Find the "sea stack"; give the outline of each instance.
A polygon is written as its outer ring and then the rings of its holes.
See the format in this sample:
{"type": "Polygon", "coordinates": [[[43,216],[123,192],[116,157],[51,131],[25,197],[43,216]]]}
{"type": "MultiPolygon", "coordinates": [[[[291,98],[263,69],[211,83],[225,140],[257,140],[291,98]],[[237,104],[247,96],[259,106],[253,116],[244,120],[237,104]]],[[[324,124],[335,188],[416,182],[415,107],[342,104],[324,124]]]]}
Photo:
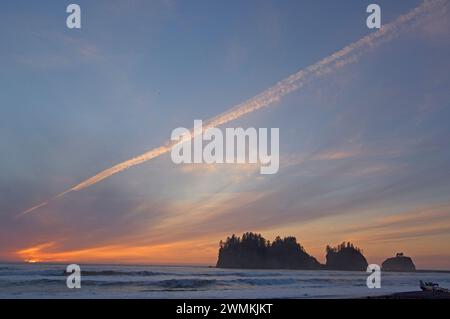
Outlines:
{"type": "Polygon", "coordinates": [[[295,237],[287,237],[282,239],[278,237],[272,242],[268,241],[259,234],[249,232],[240,237],[234,236],[228,237],[226,241],[220,243],[219,255],[216,267],[221,268],[261,269],[321,269],[322,265],[313,257],[309,255],[301,245],[297,242],[295,237]]]}
{"type": "Polygon", "coordinates": [[[385,260],[382,264],[382,271],[403,272],[414,272],[416,269],[414,264],[411,258],[403,255],[403,253],[397,253],[395,257],[392,257],[385,260]]]}
{"type": "Polygon", "coordinates": [[[362,271],[366,271],[367,269],[368,263],[366,259],[363,255],[361,250],[350,243],[345,243],[345,242],[335,247],[327,246],[326,251],[327,251],[326,260],[326,268],[330,270],[362,271]]]}

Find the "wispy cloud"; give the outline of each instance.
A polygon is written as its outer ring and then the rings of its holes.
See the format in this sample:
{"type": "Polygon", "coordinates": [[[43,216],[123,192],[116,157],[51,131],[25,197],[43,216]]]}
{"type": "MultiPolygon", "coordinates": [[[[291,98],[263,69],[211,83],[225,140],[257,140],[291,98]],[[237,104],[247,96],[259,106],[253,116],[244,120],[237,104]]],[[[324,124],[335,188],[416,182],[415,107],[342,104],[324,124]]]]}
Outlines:
{"type": "Polygon", "coordinates": [[[99,50],[97,46],[89,41],[80,37],[76,37],[53,31],[41,32],[33,31],[30,36],[30,42],[35,43],[33,53],[26,52],[26,53],[15,54],[14,59],[16,62],[25,66],[36,69],[52,69],[65,68],[71,66],[76,66],[82,63],[87,63],[98,62],[101,58],[99,50]]]}
{"type": "MultiPolygon", "coordinates": [[[[384,43],[397,37],[407,30],[421,22],[426,18],[430,18],[430,14],[447,4],[444,0],[428,0],[409,12],[399,17],[394,21],[385,25],[378,31],[372,33],[349,45],[329,56],[303,70],[297,72],[268,89],[264,91],[252,98],[209,120],[204,127],[205,129],[225,124],[257,110],[273,105],[286,95],[301,88],[306,84],[313,80],[333,72],[349,64],[357,62],[362,55],[384,43]]],[[[91,177],[56,196],[55,199],[63,196],[71,192],[80,190],[91,186],[122,171],[150,160],[170,151],[174,144],[171,140],[161,146],[105,170],[91,177]]],[[[41,204],[34,207],[41,207],[46,204],[41,204]]],[[[32,209],[28,209],[26,213],[32,212],[32,209]]]]}
{"type": "Polygon", "coordinates": [[[49,242],[34,246],[29,247],[16,251],[15,254],[20,260],[31,262],[67,262],[83,260],[87,262],[115,262],[119,259],[124,262],[131,263],[140,263],[144,260],[151,263],[157,263],[163,260],[167,263],[182,264],[205,264],[209,261],[209,257],[216,252],[216,245],[207,244],[202,240],[195,240],[193,241],[184,241],[165,244],[129,245],[115,244],[92,246],[86,248],[66,249],[56,242],[49,242]]]}

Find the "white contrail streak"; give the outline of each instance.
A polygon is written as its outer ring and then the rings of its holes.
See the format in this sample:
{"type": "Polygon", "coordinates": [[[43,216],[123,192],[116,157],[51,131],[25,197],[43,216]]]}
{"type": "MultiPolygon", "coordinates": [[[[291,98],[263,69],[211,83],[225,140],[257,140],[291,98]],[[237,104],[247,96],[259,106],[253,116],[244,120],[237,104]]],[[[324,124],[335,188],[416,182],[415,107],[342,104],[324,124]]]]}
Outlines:
{"type": "Polygon", "coordinates": [[[30,208],[22,213],[22,214],[26,214],[38,209],[39,208],[47,205],[48,203],[48,201],[44,202],[43,202],[35,206],[30,208]]]}
{"type": "MultiPolygon", "coordinates": [[[[418,23],[424,21],[432,11],[439,9],[448,4],[448,0],[425,0],[422,4],[388,24],[383,25],[381,29],[368,35],[310,66],[293,74],[287,78],[281,81],[252,98],[207,121],[203,127],[205,130],[231,121],[262,108],[272,105],[286,95],[302,87],[307,83],[314,79],[330,73],[339,69],[348,64],[357,62],[362,54],[372,50],[385,42],[393,39],[397,37],[405,31],[410,29],[418,23]]],[[[99,173],[85,180],[53,198],[53,200],[74,191],[78,191],[93,185],[111,176],[127,169],[145,162],[169,152],[177,142],[169,141],[162,146],[153,149],[143,154],[118,164],[99,173]]],[[[48,204],[48,201],[30,208],[21,214],[27,214],[48,204]]]]}

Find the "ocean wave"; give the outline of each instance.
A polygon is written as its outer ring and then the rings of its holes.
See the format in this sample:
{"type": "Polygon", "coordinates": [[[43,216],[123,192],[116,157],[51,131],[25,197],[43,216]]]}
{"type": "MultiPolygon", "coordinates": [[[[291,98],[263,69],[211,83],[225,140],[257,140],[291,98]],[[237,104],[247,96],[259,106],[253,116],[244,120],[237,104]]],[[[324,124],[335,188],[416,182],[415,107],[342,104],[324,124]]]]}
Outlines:
{"type": "Polygon", "coordinates": [[[218,272],[214,273],[191,273],[190,275],[196,276],[215,277],[227,277],[231,276],[240,277],[276,277],[281,276],[284,274],[279,273],[275,273],[275,272],[271,273],[253,272],[255,273],[243,272],[218,272]]]}
{"type": "Polygon", "coordinates": [[[116,287],[145,287],[149,288],[152,287],[170,289],[196,289],[215,285],[217,282],[216,280],[200,279],[194,278],[192,279],[171,279],[155,281],[148,280],[128,281],[112,281],[90,280],[86,280],[82,281],[82,285],[89,286],[116,287]]]}
{"type": "MultiPolygon", "coordinates": [[[[148,276],[169,275],[173,275],[173,274],[161,272],[145,271],[127,271],[105,270],[96,271],[86,270],[82,270],[81,273],[82,276],[145,276],[143,277],[148,276]]],[[[64,274],[66,274],[65,271],[64,274]]]]}
{"type": "Polygon", "coordinates": [[[50,285],[61,285],[61,284],[65,285],[65,278],[57,279],[53,279],[42,278],[38,279],[32,279],[26,280],[12,281],[14,280],[8,281],[0,281],[0,286],[4,287],[15,286],[13,287],[20,286],[29,286],[50,285]]]}
{"type": "MultiPolygon", "coordinates": [[[[272,272],[274,273],[259,273],[237,272],[215,272],[207,273],[185,272],[181,273],[177,272],[168,272],[148,271],[144,270],[140,271],[128,271],[106,270],[82,270],[81,273],[82,276],[140,276],[144,277],[151,276],[170,276],[189,277],[193,276],[206,277],[228,277],[232,276],[239,277],[275,277],[280,276],[283,274],[272,272]]],[[[64,271],[62,275],[67,275],[64,271]]],[[[61,275],[60,273],[57,275],[61,275]]]]}
{"type": "Polygon", "coordinates": [[[170,279],[168,280],[163,280],[155,283],[155,285],[160,287],[176,289],[179,288],[200,288],[204,287],[211,286],[217,283],[217,280],[199,279],[170,279]]]}
{"type": "Polygon", "coordinates": [[[267,279],[251,278],[247,278],[245,279],[239,279],[226,281],[224,282],[225,284],[229,283],[233,285],[236,283],[243,284],[245,284],[255,286],[267,286],[286,285],[290,285],[295,284],[299,281],[293,278],[273,278],[267,279]]]}
{"type": "Polygon", "coordinates": [[[61,270],[25,270],[14,268],[8,268],[0,271],[0,277],[17,276],[61,276],[66,275],[66,273],[62,273],[61,270]]]}

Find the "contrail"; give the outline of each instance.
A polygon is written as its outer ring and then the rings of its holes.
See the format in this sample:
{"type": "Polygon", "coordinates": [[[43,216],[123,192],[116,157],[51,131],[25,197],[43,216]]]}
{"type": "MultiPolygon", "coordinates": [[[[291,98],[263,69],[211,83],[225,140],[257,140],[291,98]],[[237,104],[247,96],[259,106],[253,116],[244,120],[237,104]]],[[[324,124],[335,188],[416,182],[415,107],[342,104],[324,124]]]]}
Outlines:
{"type": "Polygon", "coordinates": [[[31,212],[39,208],[47,205],[48,203],[48,201],[44,202],[35,206],[30,208],[22,213],[22,214],[26,214],[31,212]]]}
{"type": "MultiPolygon", "coordinates": [[[[400,16],[392,22],[384,25],[377,31],[372,33],[349,45],[316,63],[306,68],[295,73],[262,92],[252,98],[205,122],[204,130],[221,125],[241,117],[247,114],[268,106],[272,105],[288,94],[299,89],[312,80],[335,71],[351,63],[357,62],[362,54],[372,50],[380,45],[397,37],[405,31],[410,29],[423,20],[427,18],[427,14],[448,4],[448,0],[425,0],[422,4],[405,14],[400,16]]],[[[74,191],[78,191],[93,185],[122,171],[150,160],[170,151],[178,142],[170,140],[161,146],[153,149],[143,154],[118,164],[99,173],[87,179],[49,200],[24,211],[21,215],[27,214],[46,205],[51,201],[74,191]]]]}

